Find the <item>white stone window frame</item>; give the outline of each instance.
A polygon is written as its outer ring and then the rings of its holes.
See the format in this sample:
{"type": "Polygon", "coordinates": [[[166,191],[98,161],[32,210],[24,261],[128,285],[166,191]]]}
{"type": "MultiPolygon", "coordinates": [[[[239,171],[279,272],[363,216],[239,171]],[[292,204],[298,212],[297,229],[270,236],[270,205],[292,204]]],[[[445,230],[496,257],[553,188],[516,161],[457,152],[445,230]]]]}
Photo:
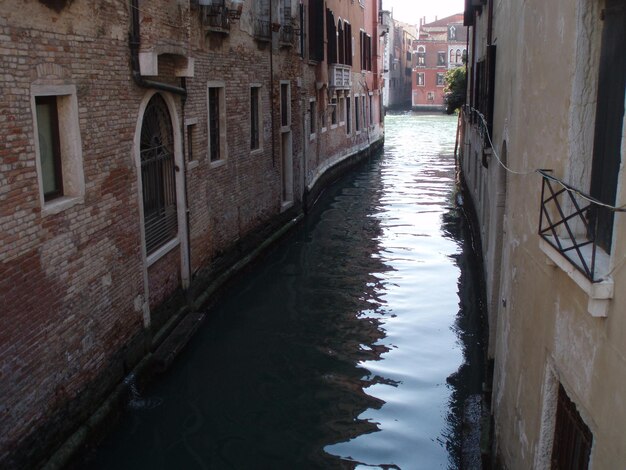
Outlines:
{"type": "Polygon", "coordinates": [[[425,73],[423,72],[417,72],[416,81],[416,86],[420,87],[424,87],[425,85],[425,73]],[[420,82],[420,77],[422,78],[421,83],[420,82]]]}
{"type": "Polygon", "coordinates": [[[341,127],[346,125],[345,107],[345,97],[342,93],[338,97],[338,104],[337,102],[338,110],[338,127],[341,127]]]}
{"type": "Polygon", "coordinates": [[[210,168],[216,168],[225,165],[228,159],[227,130],[226,105],[226,89],[224,81],[207,81],[206,88],[207,129],[207,147],[206,151],[207,159],[210,163],[210,168]],[[210,138],[210,118],[209,93],[209,88],[214,88],[218,89],[219,110],[219,134],[220,158],[211,162],[211,145],[213,145],[210,138]]]}
{"type": "Polygon", "coordinates": [[[282,133],[291,131],[291,124],[292,120],[291,109],[291,81],[287,80],[281,80],[279,83],[279,89],[280,111],[281,125],[280,132],[282,133]],[[282,94],[283,86],[285,86],[287,91],[286,94],[286,99],[287,107],[286,111],[287,119],[287,125],[282,126],[282,116],[283,112],[282,105],[282,94]]]}
{"type": "Polygon", "coordinates": [[[78,105],[75,85],[31,85],[31,108],[33,119],[33,136],[41,212],[42,216],[57,214],[79,204],[84,204],[85,188],[82,148],[82,142],[80,132],[78,105]],[[53,96],[57,98],[58,121],[63,183],[63,195],[48,201],[44,200],[42,169],[38,133],[39,135],[36,108],[36,98],[42,96],[53,96]]]}
{"type": "MultiPolygon", "coordinates": [[[[250,99],[253,87],[254,88],[258,89],[258,101],[257,105],[258,121],[258,138],[259,140],[257,149],[250,149],[250,155],[254,155],[262,153],[264,148],[264,138],[263,134],[264,124],[263,119],[262,104],[263,100],[261,90],[262,92],[263,87],[261,83],[250,83],[250,99]]],[[[251,121],[250,122],[249,129],[251,129],[251,121]]],[[[249,117],[251,119],[251,113],[249,117]]]]}
{"type": "Polygon", "coordinates": [[[445,87],[445,73],[443,72],[437,72],[436,75],[436,87],[442,88],[445,87]],[[438,83],[441,76],[441,84],[438,83]]]}

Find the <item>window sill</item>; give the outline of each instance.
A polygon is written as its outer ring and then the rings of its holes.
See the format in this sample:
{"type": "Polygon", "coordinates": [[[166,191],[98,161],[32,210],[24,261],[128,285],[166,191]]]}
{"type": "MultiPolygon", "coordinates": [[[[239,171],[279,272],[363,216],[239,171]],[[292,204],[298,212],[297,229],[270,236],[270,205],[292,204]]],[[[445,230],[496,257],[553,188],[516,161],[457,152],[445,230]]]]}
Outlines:
{"type": "Polygon", "coordinates": [[[314,133],[315,134],[310,134],[309,141],[314,141],[316,138],[316,134],[314,133]]]}
{"type": "Polygon", "coordinates": [[[331,128],[331,130],[337,129],[338,125],[336,124],[332,124],[330,128],[331,128]]]}
{"type": "Polygon", "coordinates": [[[155,263],[179,245],[179,238],[174,238],[161,247],[151,254],[147,256],[146,261],[148,268],[155,263]]]}
{"type": "Polygon", "coordinates": [[[614,282],[610,275],[608,275],[610,263],[610,256],[598,248],[596,254],[596,271],[602,280],[598,282],[591,282],[584,274],[580,272],[573,260],[562,254],[547,242],[541,238],[540,243],[540,249],[548,256],[549,263],[559,268],[563,271],[587,294],[588,300],[588,313],[594,317],[607,317],[610,301],[613,297],[614,289],[614,282]]]}
{"type": "Polygon", "coordinates": [[[63,197],[57,198],[45,203],[42,207],[41,214],[43,216],[53,215],[64,211],[78,204],[84,203],[84,196],[65,196],[63,197]]]}
{"type": "Polygon", "coordinates": [[[221,160],[217,160],[210,162],[210,167],[211,169],[220,167],[226,164],[226,160],[224,159],[219,159],[221,160]]]}
{"type": "Polygon", "coordinates": [[[187,163],[187,170],[191,170],[199,166],[199,161],[197,160],[192,160],[187,163]]]}
{"type": "Polygon", "coordinates": [[[321,132],[322,134],[327,132],[327,127],[322,127],[321,132]]]}
{"type": "Polygon", "coordinates": [[[254,156],[259,155],[263,153],[263,148],[261,147],[258,148],[250,151],[250,156],[254,156]]]}

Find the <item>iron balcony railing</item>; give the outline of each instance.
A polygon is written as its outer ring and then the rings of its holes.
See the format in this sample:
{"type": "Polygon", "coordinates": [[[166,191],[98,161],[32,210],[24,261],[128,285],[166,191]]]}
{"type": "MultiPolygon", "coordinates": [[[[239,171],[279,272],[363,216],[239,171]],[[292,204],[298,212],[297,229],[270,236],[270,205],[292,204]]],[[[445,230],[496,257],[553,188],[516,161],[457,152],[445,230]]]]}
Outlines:
{"type": "Polygon", "coordinates": [[[538,172],[543,177],[539,231],[539,236],[565,257],[583,274],[593,283],[602,280],[597,278],[596,261],[597,245],[595,239],[595,228],[590,222],[590,216],[593,209],[593,204],[581,196],[580,192],[555,179],[544,170],[538,172]]]}
{"type": "Polygon", "coordinates": [[[292,44],[294,39],[294,29],[292,25],[287,24],[283,24],[281,25],[280,34],[280,42],[284,44],[292,44]]]}
{"type": "Polygon", "coordinates": [[[256,19],[255,23],[255,37],[260,40],[267,41],[271,41],[271,26],[269,21],[265,20],[256,19]]]}

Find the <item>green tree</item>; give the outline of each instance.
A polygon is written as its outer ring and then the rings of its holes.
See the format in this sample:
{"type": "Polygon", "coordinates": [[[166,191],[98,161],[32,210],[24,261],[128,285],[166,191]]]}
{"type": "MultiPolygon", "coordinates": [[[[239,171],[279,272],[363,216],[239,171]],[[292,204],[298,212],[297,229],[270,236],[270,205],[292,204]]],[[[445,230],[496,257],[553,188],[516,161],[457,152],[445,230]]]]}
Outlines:
{"type": "Polygon", "coordinates": [[[445,79],[446,86],[444,90],[444,99],[446,106],[446,113],[451,114],[465,104],[466,98],[466,85],[467,79],[465,66],[461,66],[446,72],[445,79]]]}

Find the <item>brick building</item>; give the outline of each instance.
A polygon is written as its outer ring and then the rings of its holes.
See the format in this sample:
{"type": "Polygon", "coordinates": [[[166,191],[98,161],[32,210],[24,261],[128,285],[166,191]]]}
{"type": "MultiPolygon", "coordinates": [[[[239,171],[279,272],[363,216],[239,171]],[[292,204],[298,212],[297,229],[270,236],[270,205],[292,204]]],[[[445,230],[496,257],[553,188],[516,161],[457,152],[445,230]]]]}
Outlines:
{"type": "Polygon", "coordinates": [[[420,25],[419,38],[416,42],[415,52],[417,60],[417,64],[412,73],[412,109],[431,110],[440,110],[444,108],[445,73],[449,70],[463,65],[463,58],[466,53],[467,29],[463,24],[463,14],[457,14],[433,22],[420,25]]]}
{"type": "Polygon", "coordinates": [[[187,312],[197,310],[222,274],[294,221],[330,177],[381,143],[383,138],[378,13],[378,1],[267,0],[263,1],[183,0],[171,1],[3,0],[0,15],[2,69],[0,103],[0,407],[0,467],[24,467],[43,462],[81,424],[187,312]]]}

